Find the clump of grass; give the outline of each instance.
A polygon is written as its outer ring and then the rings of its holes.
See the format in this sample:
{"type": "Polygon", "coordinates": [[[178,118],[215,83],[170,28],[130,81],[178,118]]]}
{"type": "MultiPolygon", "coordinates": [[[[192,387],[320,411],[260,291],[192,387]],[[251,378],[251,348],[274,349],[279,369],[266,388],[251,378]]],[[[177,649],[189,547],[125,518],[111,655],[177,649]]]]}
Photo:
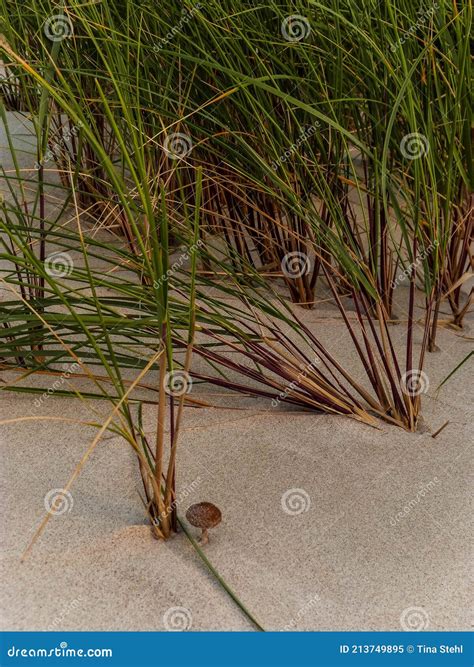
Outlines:
{"type": "MultiPolygon", "coordinates": [[[[293,3],[247,6],[213,0],[198,8],[176,3],[163,9],[129,0],[111,5],[74,1],[58,10],[53,2],[32,2],[26,13],[21,2],[0,3],[10,17],[2,45],[3,59],[15,78],[7,92],[9,109],[17,97],[33,122],[37,142],[36,171],[24,172],[10,141],[14,170],[2,173],[9,193],[1,224],[4,260],[9,264],[2,279],[19,294],[2,306],[3,337],[0,352],[6,366],[41,372],[67,360],[58,337],[85,360],[102,366],[119,399],[125,392],[123,369],[142,369],[153,355],[160,354],[157,442],[150,444],[136,426],[137,416],[125,409],[130,430],[155,478],[144,475],[145,503],[153,521],[165,511],[174,493],[175,468],[165,474],[161,467],[165,410],[181,416],[184,403],[165,396],[163,380],[174,369],[173,348],[195,351],[213,370],[195,376],[234,389],[311,409],[350,416],[371,424],[375,416],[414,431],[422,404],[416,386],[406,387],[406,379],[422,371],[428,350],[434,350],[441,303],[448,298],[455,325],[460,327],[469,307],[460,290],[470,277],[472,226],[471,102],[467,40],[472,20],[472,7],[454,8],[446,1],[420,26],[413,3],[311,3],[302,9],[304,38],[293,40],[287,18],[295,13],[293,3]],[[327,287],[343,319],[365,377],[363,383],[339,363],[284,299],[274,297],[282,279],[293,303],[314,308],[316,287],[327,287]],[[404,355],[395,349],[390,329],[395,297],[399,293],[398,274],[408,287],[403,309],[407,322],[404,355]],[[71,255],[80,247],[82,258],[64,281],[46,270],[49,248],[71,255]],[[420,356],[414,360],[415,302],[419,291],[425,298],[420,356]],[[194,249],[191,265],[169,273],[171,250],[181,245],[194,249]],[[58,214],[48,214],[52,177],[58,175],[64,197],[58,214]],[[61,40],[50,34],[50,18],[58,14],[67,35],[61,40]],[[287,270],[295,256],[303,259],[302,272],[287,270]],[[208,342],[191,342],[184,333],[195,330],[208,342]],[[246,384],[231,379],[226,369],[252,380],[246,384]],[[61,216],[71,204],[73,212],[67,225],[61,216]],[[283,327],[302,339],[303,352],[283,327]],[[249,363],[235,362],[229,352],[240,353],[249,363]],[[120,238],[100,237],[105,228],[120,238]],[[208,296],[212,287],[222,300],[208,296]],[[321,364],[310,365],[316,354],[321,364]]],[[[157,526],[165,537],[177,527],[175,515],[157,526]]],[[[171,450],[178,427],[173,420],[171,450]]],[[[188,358],[181,370],[192,372],[188,358]]]]}
{"type": "MultiPolygon", "coordinates": [[[[241,299],[243,287],[280,277],[285,281],[292,299],[304,307],[313,307],[315,287],[321,279],[330,287],[374,393],[368,395],[345,370],[343,390],[330,374],[321,379],[319,368],[288,400],[353,415],[368,409],[413,430],[419,411],[419,397],[401,390],[402,376],[422,369],[426,349],[434,349],[440,302],[446,296],[460,325],[469,305],[461,302],[461,285],[469,265],[471,233],[465,194],[471,191],[468,72],[469,62],[465,39],[473,16],[469,6],[452,14],[447,2],[409,39],[399,39],[417,18],[411,3],[386,3],[384,7],[311,3],[305,11],[304,39],[290,40],[282,28],[293,7],[275,3],[238,12],[228,3],[208,2],[205,8],[185,7],[190,17],[183,25],[181,7],[172,4],[164,12],[130,1],[119,7],[73,2],[59,14],[68,34],[63,40],[52,39],[45,28],[56,10],[53,3],[33,3],[25,17],[18,3],[9,3],[10,19],[3,50],[5,60],[18,81],[33,119],[38,141],[36,203],[31,211],[15,192],[15,205],[4,210],[8,229],[21,229],[21,245],[14,242],[8,257],[15,269],[22,296],[47,316],[58,297],[58,286],[38,270],[29,249],[34,238],[36,259],[44,265],[47,241],[60,241],[67,250],[78,239],[45,218],[46,156],[51,149],[67,196],[73,194],[82,219],[92,218],[122,234],[130,254],[120,256],[147,291],[156,281],[156,271],[168,252],[154,223],[164,203],[170,212],[166,243],[192,242],[182,234],[182,219],[196,208],[196,168],[202,171],[202,203],[198,238],[208,246],[199,253],[206,276],[231,275],[233,298],[241,299]],[[405,361],[401,363],[391,341],[389,327],[397,272],[403,266],[409,283],[405,361]],[[413,362],[414,298],[418,276],[426,296],[423,345],[419,363],[413,362]],[[287,257],[297,253],[309,259],[309,270],[296,277],[281,270],[287,257]],[[422,156],[413,161],[404,149],[409,133],[420,136],[422,156]],[[186,154],[174,155],[168,141],[178,133],[187,145],[186,154]],[[357,315],[357,328],[348,319],[342,296],[348,294],[357,315]],[[64,142],[64,127],[77,130],[64,142]],[[212,247],[220,242],[221,260],[212,247]]],[[[300,371],[302,359],[295,357],[291,371],[284,370],[283,355],[269,347],[268,338],[249,344],[247,331],[226,325],[240,349],[280,375],[280,385],[261,372],[259,379],[281,393],[284,383],[300,371]]],[[[38,352],[35,359],[49,364],[48,335],[28,313],[29,348],[38,352]]],[[[8,315],[8,343],[15,362],[24,366],[26,357],[8,315]]],[[[100,363],[130,364],[130,355],[117,353],[109,341],[101,351],[100,363]]],[[[110,280],[89,267],[75,275],[81,283],[91,273],[101,286],[110,280]]],[[[271,314],[303,330],[300,320],[282,308],[271,314]]],[[[158,333],[160,337],[165,296],[158,290],[158,333]]],[[[131,296],[132,286],[113,280],[116,289],[131,296]]],[[[215,340],[218,317],[212,308],[210,335],[215,340]]],[[[268,308],[267,300],[259,298],[252,313],[268,308]]],[[[337,361],[326,359],[333,372],[341,373],[337,361]]],[[[130,318],[118,318],[130,336],[130,318]]],[[[89,306],[88,323],[96,309],[93,296],[89,306]]],[[[110,320],[100,321],[106,339],[110,320]]],[[[12,180],[25,182],[17,167],[12,180]]],[[[87,238],[88,253],[96,243],[87,238]]],[[[320,355],[320,342],[310,341],[320,355]]],[[[227,365],[221,354],[213,360],[227,365]]]]}

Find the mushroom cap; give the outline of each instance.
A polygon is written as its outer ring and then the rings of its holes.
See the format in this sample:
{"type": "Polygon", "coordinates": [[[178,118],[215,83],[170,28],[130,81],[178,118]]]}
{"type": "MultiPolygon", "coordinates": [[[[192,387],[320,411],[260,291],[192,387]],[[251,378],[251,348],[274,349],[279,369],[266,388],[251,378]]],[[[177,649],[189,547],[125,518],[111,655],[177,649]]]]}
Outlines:
{"type": "Polygon", "coordinates": [[[201,529],[207,529],[215,527],[221,522],[222,514],[218,507],[209,502],[202,502],[191,505],[186,512],[186,517],[190,524],[201,529]]]}

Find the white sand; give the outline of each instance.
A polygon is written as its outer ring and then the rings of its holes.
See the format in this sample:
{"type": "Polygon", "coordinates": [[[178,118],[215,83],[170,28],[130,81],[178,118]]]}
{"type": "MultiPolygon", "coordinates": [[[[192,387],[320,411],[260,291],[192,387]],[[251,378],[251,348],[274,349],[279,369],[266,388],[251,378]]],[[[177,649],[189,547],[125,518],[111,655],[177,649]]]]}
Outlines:
{"type": "MultiPolygon", "coordinates": [[[[267,629],[400,629],[400,616],[406,608],[422,607],[432,629],[469,629],[469,573],[472,554],[468,538],[472,515],[469,479],[472,473],[470,378],[468,365],[457,373],[435,399],[433,395],[438,382],[468,353],[470,342],[445,329],[439,329],[440,352],[428,356],[429,395],[424,398],[424,432],[412,434],[383,424],[381,432],[341,417],[276,411],[261,401],[246,411],[186,408],[179,460],[179,488],[183,496],[181,515],[192,501],[209,500],[221,507],[224,522],[213,532],[205,553],[267,629]],[[303,489],[311,501],[308,510],[296,516],[282,511],[281,496],[290,489],[303,489]],[[447,420],[451,423],[434,439],[430,436],[447,420]]],[[[20,565],[19,558],[44,513],[44,495],[53,488],[62,488],[96,432],[94,428],[48,421],[18,423],[1,428],[3,532],[2,549],[2,628],[13,629],[130,630],[163,629],[163,616],[171,606],[190,609],[193,629],[244,629],[252,627],[201,564],[183,533],[164,544],[151,538],[138,496],[139,480],[135,461],[126,444],[107,435],[73,488],[72,510],[52,519],[29,559],[20,565]]],[[[80,401],[50,397],[37,410],[30,395],[1,394],[2,418],[38,414],[88,420],[93,415],[80,401]]],[[[344,334],[343,324],[325,323],[326,336],[334,342],[344,334]]],[[[212,393],[202,385],[192,389],[196,396],[212,393]]],[[[153,407],[146,414],[148,428],[153,429],[153,407]]],[[[340,357],[350,352],[341,344],[340,357]]]]}

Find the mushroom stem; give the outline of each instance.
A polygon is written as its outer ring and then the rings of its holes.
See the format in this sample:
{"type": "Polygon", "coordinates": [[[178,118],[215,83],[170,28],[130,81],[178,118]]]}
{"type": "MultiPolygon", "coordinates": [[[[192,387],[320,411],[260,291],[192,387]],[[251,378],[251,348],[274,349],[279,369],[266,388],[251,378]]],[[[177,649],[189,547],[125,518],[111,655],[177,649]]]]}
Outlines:
{"type": "Polygon", "coordinates": [[[203,528],[200,540],[200,544],[203,545],[207,544],[209,541],[209,537],[208,530],[207,528],[203,528]]]}

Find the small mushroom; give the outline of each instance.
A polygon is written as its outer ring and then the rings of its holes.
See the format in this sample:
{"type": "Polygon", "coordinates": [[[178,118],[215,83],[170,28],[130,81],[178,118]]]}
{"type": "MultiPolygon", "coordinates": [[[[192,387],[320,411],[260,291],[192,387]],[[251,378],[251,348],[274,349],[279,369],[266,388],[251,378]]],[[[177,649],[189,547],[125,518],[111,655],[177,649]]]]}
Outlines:
{"type": "Polygon", "coordinates": [[[213,504],[209,502],[200,502],[189,507],[186,513],[186,517],[190,524],[202,530],[200,542],[203,545],[209,543],[209,537],[208,533],[209,529],[216,527],[221,521],[222,517],[221,510],[213,504]]]}

